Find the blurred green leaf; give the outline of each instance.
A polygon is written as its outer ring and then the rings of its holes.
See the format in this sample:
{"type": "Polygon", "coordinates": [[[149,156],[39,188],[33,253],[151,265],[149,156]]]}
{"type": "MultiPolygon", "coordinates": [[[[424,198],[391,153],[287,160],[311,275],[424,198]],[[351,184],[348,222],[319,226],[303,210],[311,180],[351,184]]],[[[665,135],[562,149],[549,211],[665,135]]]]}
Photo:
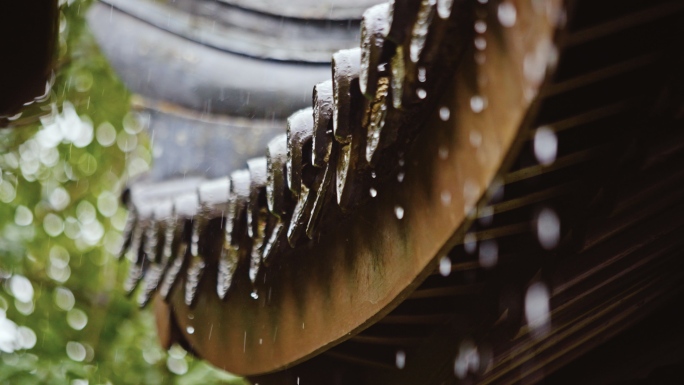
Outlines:
{"type": "Polygon", "coordinates": [[[32,112],[53,112],[32,126],[0,132],[0,320],[6,327],[0,329],[0,384],[15,384],[245,384],[244,380],[217,370],[183,352],[173,357],[161,349],[157,339],[151,311],[138,311],[134,301],[124,295],[121,289],[127,266],[113,257],[126,214],[116,199],[127,178],[127,167],[132,161],[150,163],[149,140],[143,132],[134,136],[139,147],[127,153],[116,144],[116,135],[132,135],[123,131],[123,125],[135,124],[135,114],[130,111],[129,94],[98,49],[84,19],[89,0],[63,1],[60,34],[59,64],[50,100],[41,105],[30,106],[32,112]],[[28,290],[22,277],[28,278],[32,290],[28,290]],[[29,302],[19,301],[30,293],[29,302]]]}

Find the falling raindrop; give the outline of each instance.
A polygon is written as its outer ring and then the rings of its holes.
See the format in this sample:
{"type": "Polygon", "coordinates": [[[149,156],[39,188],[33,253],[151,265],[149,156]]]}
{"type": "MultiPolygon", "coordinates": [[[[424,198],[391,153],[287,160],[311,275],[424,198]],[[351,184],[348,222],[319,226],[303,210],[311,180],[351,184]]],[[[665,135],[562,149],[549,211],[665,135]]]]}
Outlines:
{"type": "Polygon", "coordinates": [[[450,204],[452,199],[452,196],[450,191],[445,190],[441,192],[440,197],[442,204],[446,206],[450,204]]]}
{"type": "Polygon", "coordinates": [[[486,32],[487,29],[487,25],[485,21],[483,20],[477,20],[474,25],[474,28],[476,32],[481,34],[486,32]]]}
{"type": "Polygon", "coordinates": [[[497,15],[500,23],[505,27],[511,27],[515,25],[517,17],[517,11],[514,4],[509,1],[505,1],[498,5],[498,10],[497,15]]]}
{"type": "Polygon", "coordinates": [[[483,111],[485,107],[486,101],[484,97],[477,95],[471,97],[470,102],[470,106],[472,111],[476,113],[479,113],[483,111]]]}
{"type": "Polygon", "coordinates": [[[424,89],[420,88],[416,91],[418,97],[421,99],[425,99],[427,95],[427,93],[424,89]]]}
{"type": "Polygon", "coordinates": [[[534,336],[541,337],[547,334],[549,330],[550,314],[550,303],[549,305],[550,294],[546,285],[540,282],[536,282],[528,288],[525,298],[525,314],[527,322],[534,336]]]}
{"type": "Polygon", "coordinates": [[[401,370],[405,367],[406,359],[406,355],[404,351],[400,350],[396,352],[395,363],[396,363],[396,367],[401,370]]]}
{"type": "Polygon", "coordinates": [[[404,209],[400,206],[395,206],[394,210],[395,214],[395,215],[399,220],[403,219],[404,215],[404,209]]]}
{"type": "Polygon", "coordinates": [[[560,220],[556,212],[550,208],[544,208],[539,213],[537,217],[537,237],[542,247],[547,250],[553,249],[558,245],[560,238],[560,220]]]}
{"type": "Polygon", "coordinates": [[[537,129],[535,133],[533,146],[535,155],[540,164],[545,165],[549,165],[555,162],[557,156],[558,146],[558,139],[554,131],[550,127],[544,126],[537,129]]]}
{"type": "Polygon", "coordinates": [[[403,181],[405,177],[405,173],[403,172],[399,172],[397,175],[397,180],[399,183],[403,182],[403,181]]]}
{"type": "Polygon", "coordinates": [[[471,130],[473,131],[470,131],[469,139],[472,146],[477,148],[478,146],[479,148],[482,143],[482,139],[483,139],[481,132],[480,132],[476,130],[471,130]]]}
{"type": "Polygon", "coordinates": [[[440,159],[445,160],[448,158],[449,154],[449,149],[445,146],[441,146],[438,151],[438,155],[440,159]]]}
{"type": "Polygon", "coordinates": [[[378,192],[377,191],[375,188],[370,188],[369,192],[371,197],[375,198],[376,197],[378,192]]]}
{"type": "Polygon", "coordinates": [[[480,265],[484,268],[488,269],[493,267],[497,264],[498,260],[498,243],[494,240],[485,240],[480,243],[479,252],[479,259],[480,265]]]}
{"type": "Polygon", "coordinates": [[[463,195],[466,206],[470,206],[474,205],[479,197],[480,193],[480,187],[476,181],[469,179],[464,182],[463,189],[463,195]]]}
{"type": "Polygon", "coordinates": [[[443,19],[447,19],[450,16],[453,4],[453,0],[437,0],[437,10],[439,17],[443,19]]]}
{"type": "Polygon", "coordinates": [[[450,258],[447,256],[443,256],[440,261],[439,266],[439,271],[442,276],[445,277],[449,276],[451,272],[452,267],[452,263],[450,258]]]}
{"type": "Polygon", "coordinates": [[[371,177],[375,179],[377,176],[376,172],[374,171],[371,172],[371,177]]]}
{"type": "Polygon", "coordinates": [[[255,300],[259,298],[259,296],[255,289],[251,294],[250,293],[251,298],[255,299],[255,300]]]}
{"type": "Polygon", "coordinates": [[[193,333],[194,335],[195,330],[193,326],[188,326],[186,329],[187,333],[192,335],[193,333]]]}
{"type": "Polygon", "coordinates": [[[477,239],[474,233],[467,233],[464,238],[464,248],[467,253],[470,254],[474,253],[476,249],[477,245],[477,239]]]}
{"type": "Polygon", "coordinates": [[[488,189],[487,193],[490,199],[490,203],[495,203],[499,202],[504,198],[505,187],[502,176],[496,176],[492,181],[488,189]]]}
{"type": "Polygon", "coordinates": [[[523,90],[523,95],[526,101],[530,102],[531,101],[536,97],[538,93],[538,89],[534,87],[530,86],[526,86],[523,90]]]}
{"type": "Polygon", "coordinates": [[[448,121],[450,117],[450,111],[448,107],[441,107],[439,111],[439,115],[441,120],[444,121],[448,121]]]}
{"type": "Polygon", "coordinates": [[[419,67],[418,70],[418,78],[419,82],[425,82],[426,80],[426,71],[425,67],[419,67]]]}
{"type": "Polygon", "coordinates": [[[553,44],[550,39],[546,38],[547,39],[540,39],[533,50],[525,54],[523,61],[523,73],[527,81],[536,86],[542,82],[546,74],[547,66],[555,66],[557,59],[557,49],[553,44]]]}
{"type": "Polygon", "coordinates": [[[474,39],[474,43],[475,47],[479,50],[483,50],[486,49],[487,45],[487,42],[485,38],[481,36],[479,36],[474,39]]]}
{"type": "Polygon", "coordinates": [[[479,213],[479,224],[486,227],[491,225],[493,221],[494,214],[492,206],[488,206],[480,208],[479,213]]]}
{"type": "Polygon", "coordinates": [[[465,379],[469,371],[475,373],[476,373],[480,366],[480,354],[477,348],[471,340],[464,340],[459,347],[459,352],[454,365],[454,374],[460,379],[465,379]]]}

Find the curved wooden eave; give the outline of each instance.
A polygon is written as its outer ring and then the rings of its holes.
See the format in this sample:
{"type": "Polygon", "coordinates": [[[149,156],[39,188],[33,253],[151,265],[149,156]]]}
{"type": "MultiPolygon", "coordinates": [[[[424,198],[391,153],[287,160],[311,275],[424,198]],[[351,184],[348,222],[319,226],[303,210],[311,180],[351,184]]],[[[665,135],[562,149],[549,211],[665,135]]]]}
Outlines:
{"type": "Polygon", "coordinates": [[[184,304],[183,283],[177,284],[171,295],[170,305],[184,338],[197,354],[219,367],[238,374],[248,375],[268,373],[289,367],[341,342],[379,320],[410,294],[415,287],[434,270],[437,259],[460,237],[458,232],[468,221],[467,216],[492,183],[508,157],[538,84],[531,84],[524,76],[523,61],[526,54],[535,50],[539,44],[553,41],[555,26],[542,15],[537,15],[526,1],[514,1],[518,17],[513,27],[490,24],[485,36],[488,45],[486,61],[479,65],[474,60],[474,50],[469,50],[449,81],[449,89],[440,101],[427,100],[432,110],[417,139],[406,153],[403,183],[393,180],[379,188],[377,197],[353,212],[347,219],[313,241],[279,256],[256,285],[257,301],[251,297],[252,285],[245,279],[236,281],[226,300],[222,301],[215,295],[216,277],[212,274],[202,281],[195,308],[190,309],[184,304]],[[479,112],[474,112],[470,102],[479,96],[486,106],[479,112]],[[473,146],[470,139],[472,131],[478,131],[483,138],[479,146],[473,146]],[[441,107],[449,108],[449,119],[444,123],[439,113],[441,107]]]}

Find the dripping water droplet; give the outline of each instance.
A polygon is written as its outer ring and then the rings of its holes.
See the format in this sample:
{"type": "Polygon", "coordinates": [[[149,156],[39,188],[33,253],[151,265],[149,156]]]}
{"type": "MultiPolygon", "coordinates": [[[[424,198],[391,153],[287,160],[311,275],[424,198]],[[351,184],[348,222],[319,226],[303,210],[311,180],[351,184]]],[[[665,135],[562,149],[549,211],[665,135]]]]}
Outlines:
{"type": "Polygon", "coordinates": [[[419,67],[418,70],[418,80],[421,82],[425,82],[426,80],[426,71],[425,67],[419,67]]]}
{"type": "Polygon", "coordinates": [[[479,148],[482,143],[482,135],[479,131],[475,130],[470,131],[469,139],[472,146],[477,148],[478,146],[479,148]]]}
{"type": "Polygon", "coordinates": [[[377,195],[377,190],[374,188],[370,188],[369,192],[371,197],[375,198],[377,195]]]}
{"type": "Polygon", "coordinates": [[[420,88],[416,91],[418,97],[421,99],[425,99],[427,95],[427,93],[424,89],[420,88]]]}
{"type": "Polygon", "coordinates": [[[487,45],[487,42],[485,38],[481,36],[479,36],[474,39],[474,43],[475,47],[479,50],[483,50],[486,49],[487,45]]]}
{"type": "Polygon", "coordinates": [[[553,249],[558,245],[560,238],[560,220],[556,212],[550,208],[544,208],[539,213],[537,217],[537,237],[542,247],[547,250],[553,249]]]}
{"type": "Polygon", "coordinates": [[[477,95],[471,97],[470,102],[470,106],[472,111],[476,113],[479,113],[483,111],[485,107],[485,98],[481,96],[477,95]]]}
{"type": "Polygon", "coordinates": [[[477,20],[474,25],[474,28],[476,32],[481,34],[486,32],[487,29],[487,25],[485,21],[483,20],[477,20]]]}
{"type": "Polygon", "coordinates": [[[452,264],[451,259],[447,256],[443,256],[440,261],[439,267],[439,271],[442,276],[445,277],[449,276],[451,272],[452,264]]]}
{"type": "Polygon", "coordinates": [[[517,11],[514,4],[508,1],[506,1],[499,4],[498,9],[497,15],[500,22],[502,26],[507,27],[511,27],[515,25],[517,18],[517,11]]]}
{"type": "Polygon", "coordinates": [[[446,206],[450,204],[452,199],[452,196],[450,192],[446,190],[441,192],[440,197],[442,204],[446,206]]]}
{"type": "Polygon", "coordinates": [[[450,111],[448,107],[441,107],[439,111],[439,115],[441,120],[444,121],[448,121],[450,117],[450,111]]]}
{"type": "Polygon", "coordinates": [[[498,260],[498,243],[494,240],[486,240],[481,243],[479,249],[479,261],[481,266],[488,269],[493,267],[497,264],[498,260]]]}
{"type": "Polygon", "coordinates": [[[195,330],[194,327],[190,326],[189,325],[186,329],[188,334],[194,334],[195,330]]]}
{"type": "Polygon", "coordinates": [[[480,367],[480,354],[477,347],[475,345],[471,340],[466,339],[461,344],[459,348],[459,352],[454,365],[454,372],[457,377],[462,380],[465,379],[469,371],[475,373],[477,372],[480,367]]]}
{"type": "Polygon", "coordinates": [[[400,350],[396,353],[395,361],[397,368],[401,370],[405,367],[406,355],[404,351],[400,350]]]}
{"type": "Polygon", "coordinates": [[[540,282],[536,282],[529,287],[526,293],[525,300],[525,314],[527,322],[532,332],[532,336],[541,337],[548,333],[550,326],[550,309],[549,302],[550,294],[546,285],[540,282]]]}
{"type": "Polygon", "coordinates": [[[464,250],[469,254],[470,254],[474,253],[477,245],[477,240],[476,236],[472,233],[469,233],[465,235],[464,240],[464,250]]]}
{"type": "Polygon", "coordinates": [[[445,146],[441,146],[438,151],[438,155],[440,159],[445,160],[448,158],[449,154],[449,149],[445,146]]]}
{"type": "Polygon", "coordinates": [[[453,4],[453,0],[437,0],[437,10],[439,17],[443,19],[447,19],[450,16],[453,4]]]}
{"type": "Polygon", "coordinates": [[[399,220],[403,219],[404,215],[404,209],[400,206],[395,206],[394,211],[395,211],[395,215],[399,220]]]}
{"type": "Polygon", "coordinates": [[[548,127],[544,126],[537,129],[534,138],[534,149],[535,155],[540,164],[545,165],[549,165],[555,162],[557,154],[558,144],[558,139],[554,131],[548,127]]]}
{"type": "Polygon", "coordinates": [[[492,206],[488,206],[481,208],[479,211],[479,219],[478,221],[481,226],[486,227],[491,225],[493,221],[494,217],[494,214],[492,206]]]}

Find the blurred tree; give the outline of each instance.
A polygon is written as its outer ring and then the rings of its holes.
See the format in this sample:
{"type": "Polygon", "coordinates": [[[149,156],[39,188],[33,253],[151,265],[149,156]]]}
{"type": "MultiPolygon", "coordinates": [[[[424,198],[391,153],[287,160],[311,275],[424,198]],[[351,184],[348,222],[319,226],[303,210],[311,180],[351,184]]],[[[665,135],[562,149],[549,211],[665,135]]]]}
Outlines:
{"type": "Polygon", "coordinates": [[[129,94],[98,50],[83,19],[89,0],[61,1],[56,77],[48,99],[26,109],[21,119],[26,129],[0,131],[0,304],[0,384],[157,384],[211,384],[215,383],[244,384],[243,380],[212,368],[202,361],[194,360],[177,346],[167,353],[157,344],[151,311],[138,311],[136,304],[122,293],[121,283],[125,277],[125,266],[114,259],[127,213],[119,204],[118,195],[125,181],[149,169],[152,157],[144,130],[144,119],[129,110],[129,94]]]}

